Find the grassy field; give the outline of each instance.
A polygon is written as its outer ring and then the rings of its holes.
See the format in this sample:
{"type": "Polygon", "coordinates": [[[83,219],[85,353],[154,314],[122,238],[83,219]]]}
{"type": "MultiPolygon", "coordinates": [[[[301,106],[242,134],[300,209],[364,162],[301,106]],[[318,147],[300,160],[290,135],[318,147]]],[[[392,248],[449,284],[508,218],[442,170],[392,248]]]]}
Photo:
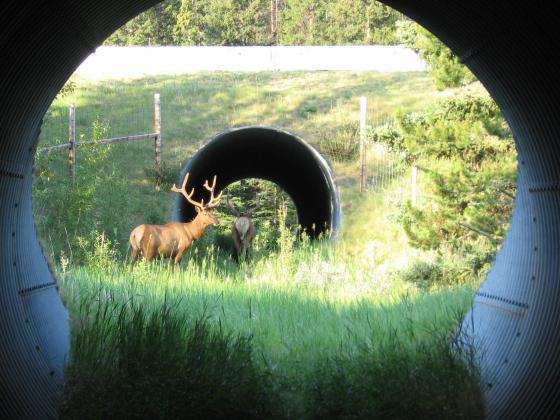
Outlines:
{"type": "MultiPolygon", "coordinates": [[[[182,267],[174,271],[166,262],[129,264],[125,247],[130,229],[141,222],[161,223],[169,219],[175,194],[155,189],[145,169],[152,167],[152,144],[117,145],[92,153],[78,150],[79,187],[84,208],[75,221],[64,220],[68,213],[60,212],[66,233],[57,239],[43,216],[53,209],[47,200],[66,179],[65,156],[39,157],[34,206],[37,223],[46,252],[59,277],[61,292],[72,317],[72,345],[61,418],[336,418],[397,418],[463,419],[482,418],[485,410],[470,347],[453,347],[462,317],[468,310],[478,279],[460,286],[426,292],[401,279],[396,273],[424,254],[410,247],[396,219],[406,193],[406,178],[394,177],[381,191],[359,194],[356,159],[342,158],[355,138],[360,96],[368,96],[370,123],[387,121],[398,107],[409,111],[420,109],[440,96],[425,73],[403,74],[329,72],[243,74],[213,73],[78,85],[72,94],[55,100],[44,123],[40,147],[65,142],[64,114],[69,101],[77,102],[78,131],[86,139],[150,132],[152,93],[162,94],[164,158],[172,178],[182,163],[206,140],[218,132],[234,126],[256,124],[282,127],[299,135],[322,149],[339,141],[329,152],[342,197],[343,225],[337,242],[299,242],[282,226],[273,252],[265,247],[257,249],[250,261],[239,266],[214,246],[215,230],[186,254],[182,267]],[[72,256],[88,240],[84,262],[72,256]],[[83,220],[95,221],[80,230],[69,228],[83,220]]],[[[383,164],[371,156],[368,167],[373,171],[383,164]]]]}
{"type": "MultiPolygon", "coordinates": [[[[258,376],[249,380],[259,385],[267,408],[255,418],[313,418],[324,410],[329,417],[373,418],[481,418],[483,411],[476,372],[468,353],[453,353],[450,346],[459,323],[470,304],[474,288],[462,287],[429,294],[420,292],[397,280],[383,284],[387,279],[368,269],[368,261],[361,261],[328,244],[311,244],[238,267],[210,258],[189,261],[182,269],[174,272],[165,264],[127,266],[110,262],[104,266],[73,269],[61,275],[61,290],[72,314],[73,332],[71,378],[80,385],[69,389],[66,412],[69,418],[83,417],[84,413],[77,408],[85,394],[107,401],[103,407],[81,407],[98,415],[121,398],[126,401],[130,393],[120,387],[127,383],[146,394],[160,386],[158,377],[167,372],[153,361],[166,357],[161,348],[149,355],[150,370],[132,371],[121,363],[139,362],[140,354],[118,356],[118,349],[128,342],[136,342],[136,352],[143,353],[150,337],[143,334],[165,334],[161,319],[150,333],[148,325],[138,324],[138,310],[143,320],[167,307],[166,317],[180,320],[179,331],[190,331],[202,322],[209,331],[218,331],[227,337],[246,337],[250,361],[258,376]],[[350,393],[355,392],[364,412],[358,415],[356,403],[341,399],[339,408],[333,399],[344,386],[337,377],[344,375],[350,393]],[[103,384],[109,378],[119,378],[122,383],[112,393],[88,383],[93,378],[103,384]],[[373,384],[362,376],[360,369],[369,370],[373,384]],[[113,354],[107,366],[96,365],[109,354],[113,354]],[[97,366],[95,374],[90,372],[93,364],[97,366]],[[146,379],[150,385],[137,385],[146,379]]],[[[158,418],[166,418],[161,410],[168,404],[183,404],[167,394],[163,401],[151,402],[158,418]]],[[[226,365],[215,381],[224,381],[223,376],[233,376],[243,367],[226,365]]],[[[190,384],[204,395],[212,395],[216,389],[204,389],[205,381],[190,384]]],[[[225,346],[212,341],[203,352],[212,354],[225,346]]],[[[173,375],[183,375],[186,368],[180,363],[173,375]]],[[[186,348],[179,360],[188,360],[189,352],[186,348]]],[[[213,366],[215,360],[203,362],[213,366]]],[[[223,410],[232,411],[226,404],[223,410]]]]}

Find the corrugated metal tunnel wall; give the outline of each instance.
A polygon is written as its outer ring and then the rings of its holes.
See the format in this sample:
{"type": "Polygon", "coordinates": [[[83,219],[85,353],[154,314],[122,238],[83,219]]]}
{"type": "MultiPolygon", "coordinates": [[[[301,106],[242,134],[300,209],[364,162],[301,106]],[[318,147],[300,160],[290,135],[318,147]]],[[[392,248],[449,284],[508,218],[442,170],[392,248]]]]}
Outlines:
{"type": "MultiPolygon", "coordinates": [[[[179,177],[178,186],[188,171],[190,186],[202,185],[209,174],[217,176],[216,192],[236,181],[247,178],[256,178],[263,179],[276,183],[290,196],[295,206],[299,223],[312,238],[324,233],[336,235],[340,222],[340,210],[338,193],[332,169],[320,153],[302,139],[286,131],[271,127],[249,126],[228,130],[217,135],[209,141],[186,162],[179,177]]],[[[191,221],[196,215],[193,206],[189,204],[179,195],[176,202],[175,220],[191,221]]],[[[208,201],[209,193],[199,188],[195,188],[194,199],[208,201]]]]}
{"type": "MultiPolygon", "coordinates": [[[[517,4],[503,0],[495,1],[383,0],[388,4],[412,17],[446,42],[484,84],[500,106],[512,128],[517,142],[519,158],[518,194],[511,227],[489,277],[479,291],[465,324],[483,350],[481,362],[491,418],[533,418],[554,417],[560,405],[558,385],[560,328],[560,284],[558,276],[560,261],[560,169],[558,165],[560,122],[556,107],[559,96],[557,63],[559,32],[558,16],[540,2],[517,4]]],[[[4,0],[0,6],[0,198],[0,409],[3,418],[43,418],[56,416],[56,397],[62,382],[63,365],[69,346],[68,315],[60,299],[37,240],[31,210],[31,170],[41,119],[55,95],[82,60],[113,31],[156,1],[104,0],[93,2],[4,0]]]]}

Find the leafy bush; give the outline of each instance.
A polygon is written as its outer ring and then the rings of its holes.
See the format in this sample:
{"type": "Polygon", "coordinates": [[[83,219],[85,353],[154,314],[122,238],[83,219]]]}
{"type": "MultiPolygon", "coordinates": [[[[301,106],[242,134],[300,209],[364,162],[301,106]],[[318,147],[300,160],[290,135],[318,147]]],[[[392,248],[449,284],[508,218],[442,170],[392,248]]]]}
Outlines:
{"type": "Polygon", "coordinates": [[[92,142],[77,149],[77,164],[75,181],[68,176],[64,157],[53,152],[44,153],[37,156],[34,168],[34,186],[33,190],[34,214],[39,235],[51,258],[57,262],[63,253],[75,264],[83,264],[88,262],[88,255],[95,251],[95,244],[99,234],[112,243],[119,243],[120,253],[124,254],[128,242],[131,214],[131,204],[128,199],[130,188],[126,177],[122,175],[114,157],[114,146],[96,142],[105,137],[109,127],[105,121],[97,119],[92,125],[90,134],[81,136],[81,141],[87,139],[92,142]]]}
{"type": "Polygon", "coordinates": [[[118,252],[117,249],[116,244],[106,237],[104,233],[96,233],[92,245],[81,238],[80,245],[83,249],[86,257],[87,265],[91,268],[98,269],[109,274],[117,263],[118,252]]]}
{"type": "Polygon", "coordinates": [[[490,98],[467,96],[447,99],[438,102],[421,113],[397,113],[398,127],[390,126],[373,128],[368,132],[369,138],[404,154],[409,162],[414,162],[422,170],[421,177],[428,180],[422,187],[430,198],[421,205],[413,206],[410,202],[404,206],[400,220],[412,245],[418,248],[439,250],[450,249],[468,254],[476,248],[480,237],[487,238],[496,249],[506,231],[512,210],[515,191],[516,159],[514,144],[510,131],[495,103],[490,98]]]}
{"type": "Polygon", "coordinates": [[[330,160],[336,162],[342,162],[353,161],[357,159],[359,155],[359,127],[353,123],[347,123],[338,127],[335,131],[325,128],[319,128],[319,132],[317,133],[316,144],[321,152],[330,160]]]}
{"type": "Polygon", "coordinates": [[[316,114],[318,110],[318,107],[314,104],[302,104],[302,105],[299,109],[298,114],[303,118],[309,118],[312,114],[316,114]]]}
{"type": "Polygon", "coordinates": [[[419,260],[414,262],[408,269],[399,272],[399,276],[406,281],[414,284],[423,289],[429,289],[435,285],[439,285],[443,284],[444,274],[440,263],[436,262],[419,260]]]}
{"type": "Polygon", "coordinates": [[[491,249],[481,246],[470,252],[468,256],[464,258],[457,258],[452,254],[439,255],[432,260],[417,260],[410,264],[406,269],[395,272],[393,275],[407,282],[414,284],[420,289],[426,291],[433,290],[441,287],[477,284],[487,273],[493,260],[494,255],[491,249]]]}
{"type": "Polygon", "coordinates": [[[374,143],[383,144],[389,148],[392,152],[401,152],[405,150],[404,137],[399,127],[392,124],[383,124],[385,125],[371,126],[367,128],[366,135],[369,141],[374,143]]]}
{"type": "Polygon", "coordinates": [[[429,71],[438,89],[442,90],[449,87],[458,87],[472,82],[476,80],[466,66],[461,63],[455,54],[433,34],[416,23],[409,20],[402,20],[397,23],[397,33],[402,43],[417,52],[427,63],[429,67],[429,71]]]}

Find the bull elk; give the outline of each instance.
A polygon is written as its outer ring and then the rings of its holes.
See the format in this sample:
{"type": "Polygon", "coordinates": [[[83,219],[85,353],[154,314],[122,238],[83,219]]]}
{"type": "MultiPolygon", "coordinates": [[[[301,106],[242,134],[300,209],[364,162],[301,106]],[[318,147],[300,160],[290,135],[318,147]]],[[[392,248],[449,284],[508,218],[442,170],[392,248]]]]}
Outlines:
{"type": "Polygon", "coordinates": [[[194,187],[188,195],[186,190],[189,174],[188,172],[183,180],[182,189],[177,189],[175,183],[170,191],[180,192],[188,202],[195,206],[197,214],[193,220],[187,223],[171,222],[163,225],[149,224],[142,224],[138,226],[131,232],[130,241],[133,262],[141,253],[146,261],[151,261],[154,257],[163,258],[169,257],[174,258],[174,264],[178,265],[188,247],[202,236],[207,226],[220,224],[217,218],[211,213],[211,209],[217,206],[221,198],[222,192],[214,198],[214,191],[216,184],[216,176],[214,176],[212,186],[208,185],[208,179],[203,185],[211,194],[208,204],[204,205],[204,199],[199,202],[192,200],[194,187]]]}
{"type": "Polygon", "coordinates": [[[242,257],[245,258],[253,240],[256,234],[256,230],[254,222],[252,220],[252,212],[256,209],[257,205],[244,212],[240,212],[232,206],[228,198],[226,198],[226,202],[236,217],[237,217],[232,224],[232,237],[236,250],[237,261],[240,262],[242,257]]]}

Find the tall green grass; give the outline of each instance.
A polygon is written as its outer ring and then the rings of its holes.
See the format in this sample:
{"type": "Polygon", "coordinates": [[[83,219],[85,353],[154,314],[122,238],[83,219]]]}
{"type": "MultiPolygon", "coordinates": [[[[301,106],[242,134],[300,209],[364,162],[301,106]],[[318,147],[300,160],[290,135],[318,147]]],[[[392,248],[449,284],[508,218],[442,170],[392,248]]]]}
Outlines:
{"type": "Polygon", "coordinates": [[[230,334],[209,327],[203,317],[189,325],[186,317],[173,312],[173,308],[165,304],[152,312],[132,303],[120,304],[109,301],[89,301],[80,307],[82,328],[73,335],[71,359],[67,369],[66,393],[60,410],[61,418],[240,418],[255,419],[269,417],[271,403],[267,392],[265,379],[253,363],[249,337],[230,334]]]}
{"type": "Polygon", "coordinates": [[[368,262],[345,252],[343,244],[304,243],[238,267],[219,256],[208,254],[198,259],[194,258],[175,270],[165,262],[128,264],[108,259],[102,264],[92,264],[60,273],[62,293],[72,315],[72,352],[67,374],[68,380],[62,412],[66,418],[103,418],[113,412],[124,418],[135,418],[134,413],[146,412],[155,418],[217,418],[238,414],[248,418],[388,418],[481,418],[483,408],[476,367],[469,353],[455,352],[451,346],[463,314],[469,309],[473,288],[442,289],[439,293],[427,294],[393,278],[388,286],[368,268],[368,262]],[[85,410],[89,398],[93,406],[85,410]]]}

